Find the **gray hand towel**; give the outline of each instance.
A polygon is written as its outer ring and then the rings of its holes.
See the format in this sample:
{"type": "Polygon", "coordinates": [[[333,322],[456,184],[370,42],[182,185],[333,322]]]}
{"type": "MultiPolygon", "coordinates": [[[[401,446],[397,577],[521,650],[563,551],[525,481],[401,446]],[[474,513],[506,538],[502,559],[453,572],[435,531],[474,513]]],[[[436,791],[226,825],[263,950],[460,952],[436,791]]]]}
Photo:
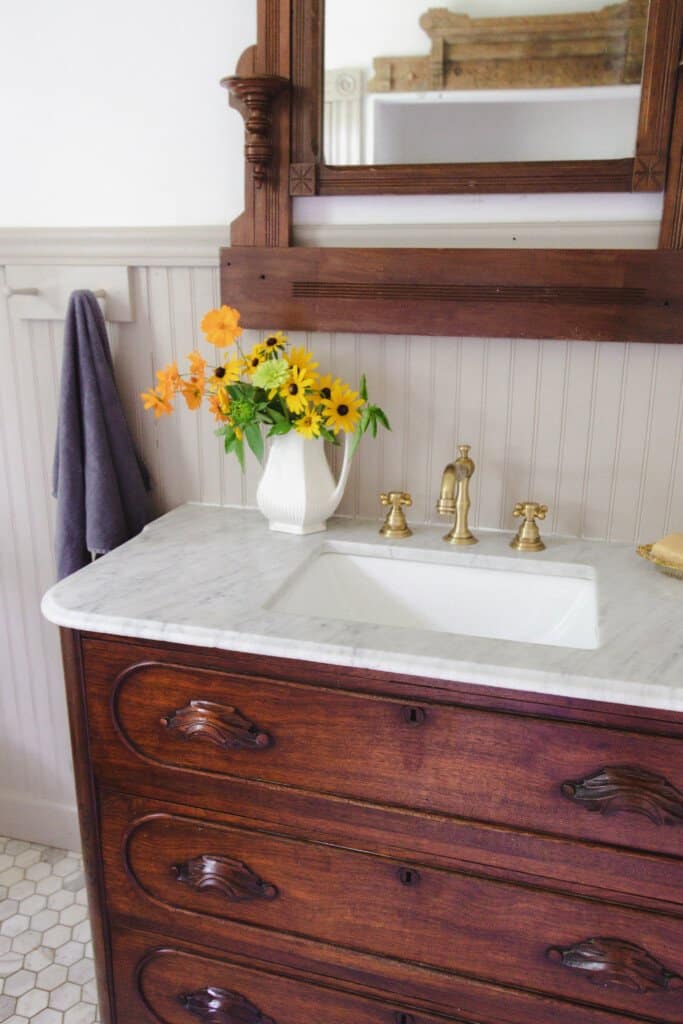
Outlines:
{"type": "Polygon", "coordinates": [[[113,364],[103,317],[96,298],[91,291],[83,290],[71,294],[66,318],[57,434],[53,475],[53,493],[57,500],[56,550],[58,578],[63,578],[90,562],[92,555],[106,553],[141,531],[148,520],[146,494],[150,487],[150,477],[137,453],[125,419],[114,377],[113,364]]]}

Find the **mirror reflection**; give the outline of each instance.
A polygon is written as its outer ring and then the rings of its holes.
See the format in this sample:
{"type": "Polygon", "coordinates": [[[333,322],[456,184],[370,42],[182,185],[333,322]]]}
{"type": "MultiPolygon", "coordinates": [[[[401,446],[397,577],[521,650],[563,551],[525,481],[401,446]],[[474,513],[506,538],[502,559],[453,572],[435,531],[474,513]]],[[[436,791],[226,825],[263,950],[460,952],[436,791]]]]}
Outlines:
{"type": "Polygon", "coordinates": [[[447,6],[429,7],[426,0],[325,0],[325,56],[324,147],[328,165],[619,159],[635,156],[648,0],[629,0],[605,5],[604,0],[457,0],[447,6]]]}

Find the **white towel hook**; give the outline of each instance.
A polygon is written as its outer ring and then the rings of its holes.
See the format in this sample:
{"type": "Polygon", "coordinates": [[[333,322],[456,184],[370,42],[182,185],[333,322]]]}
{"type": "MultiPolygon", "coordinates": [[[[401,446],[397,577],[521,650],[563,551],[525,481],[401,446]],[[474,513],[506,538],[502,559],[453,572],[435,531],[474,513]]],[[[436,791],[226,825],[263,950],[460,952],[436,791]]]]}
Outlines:
{"type": "MultiPolygon", "coordinates": [[[[4,290],[7,298],[11,298],[15,296],[36,296],[40,294],[40,289],[34,287],[22,288],[13,288],[6,286],[4,290]]],[[[106,299],[108,293],[103,289],[99,289],[92,292],[97,299],[106,299]]]]}

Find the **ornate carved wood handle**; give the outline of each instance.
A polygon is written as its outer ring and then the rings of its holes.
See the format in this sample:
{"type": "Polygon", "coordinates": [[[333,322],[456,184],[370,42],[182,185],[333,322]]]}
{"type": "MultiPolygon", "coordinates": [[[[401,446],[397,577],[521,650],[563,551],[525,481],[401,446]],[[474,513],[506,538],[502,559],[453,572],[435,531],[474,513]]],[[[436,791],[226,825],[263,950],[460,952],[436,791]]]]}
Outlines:
{"type": "Polygon", "coordinates": [[[641,993],[656,991],[668,991],[683,988],[683,977],[668,970],[644,949],[631,943],[611,938],[593,938],[569,947],[550,947],[546,952],[547,957],[567,968],[584,973],[586,980],[603,988],[619,988],[641,993]]]}
{"type": "Polygon", "coordinates": [[[183,707],[161,718],[161,724],[170,731],[176,732],[178,736],[188,740],[195,739],[204,740],[225,749],[239,749],[262,750],[272,745],[272,739],[269,734],[260,730],[255,724],[240,713],[237,708],[203,700],[191,700],[183,707]]]}
{"type": "Polygon", "coordinates": [[[683,824],[683,794],[664,777],[638,768],[626,766],[607,766],[580,780],[567,780],[560,785],[563,795],[589,810],[606,815],[622,811],[642,814],[657,825],[668,825],[683,824]]]}
{"type": "Polygon", "coordinates": [[[242,995],[222,988],[208,987],[179,997],[185,1009],[199,1017],[204,1024],[276,1024],[272,1019],[263,1015],[259,1009],[242,995]]]}
{"type": "Polygon", "coordinates": [[[272,900],[278,896],[278,890],[274,885],[265,882],[244,863],[226,856],[204,854],[179,864],[173,865],[172,869],[178,881],[197,891],[212,890],[217,891],[227,899],[234,902],[239,902],[259,899],[272,900]]]}

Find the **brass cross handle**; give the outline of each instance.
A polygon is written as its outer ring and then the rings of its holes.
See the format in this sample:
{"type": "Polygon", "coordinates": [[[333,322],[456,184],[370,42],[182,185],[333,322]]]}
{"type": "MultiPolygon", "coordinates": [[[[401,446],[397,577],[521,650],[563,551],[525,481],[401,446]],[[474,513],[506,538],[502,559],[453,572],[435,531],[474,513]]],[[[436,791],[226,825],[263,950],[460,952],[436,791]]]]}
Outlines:
{"type": "Polygon", "coordinates": [[[510,546],[517,550],[528,552],[537,552],[545,549],[545,545],[541,539],[539,530],[535,520],[537,519],[544,520],[548,511],[548,507],[535,502],[527,501],[517,503],[513,510],[513,517],[523,517],[523,521],[514,539],[510,542],[510,546]]]}
{"type": "Polygon", "coordinates": [[[380,494],[380,501],[383,506],[389,506],[389,510],[379,533],[383,536],[390,539],[405,538],[411,536],[412,532],[406,522],[403,506],[410,507],[412,503],[411,495],[406,492],[393,491],[380,494]]]}

